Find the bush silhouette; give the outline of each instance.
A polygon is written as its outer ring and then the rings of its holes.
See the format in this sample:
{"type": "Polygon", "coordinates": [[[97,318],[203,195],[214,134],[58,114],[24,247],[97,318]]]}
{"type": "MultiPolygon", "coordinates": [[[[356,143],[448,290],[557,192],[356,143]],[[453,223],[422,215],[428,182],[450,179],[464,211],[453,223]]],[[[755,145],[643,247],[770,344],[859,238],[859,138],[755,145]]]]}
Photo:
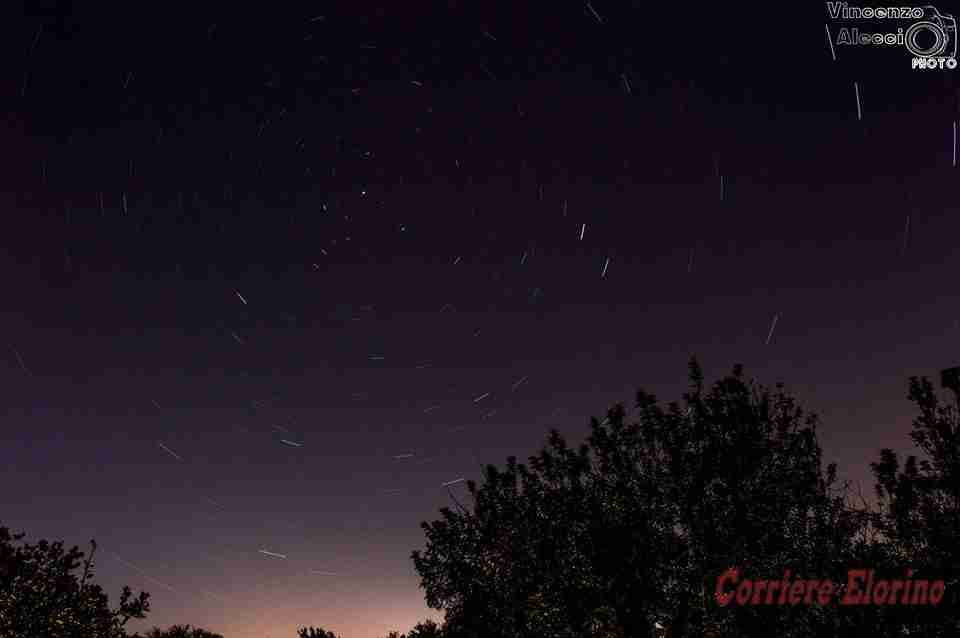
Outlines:
{"type": "MultiPolygon", "coordinates": [[[[165,631],[156,627],[148,631],[142,638],[225,638],[221,635],[198,628],[193,628],[189,625],[174,625],[165,631]]],[[[134,638],[141,638],[137,634],[134,638]]]]}
{"type": "Polygon", "coordinates": [[[129,586],[123,588],[119,608],[110,610],[108,598],[99,585],[91,582],[96,543],[91,539],[91,551],[79,576],[71,572],[80,567],[84,554],[75,547],[66,552],[62,542],[40,541],[36,544],[18,544],[26,534],[11,534],[8,528],[0,526],[0,636],[21,638],[125,638],[124,626],[130,618],[144,618],[149,609],[148,594],[143,592],[134,600],[129,586]]]}

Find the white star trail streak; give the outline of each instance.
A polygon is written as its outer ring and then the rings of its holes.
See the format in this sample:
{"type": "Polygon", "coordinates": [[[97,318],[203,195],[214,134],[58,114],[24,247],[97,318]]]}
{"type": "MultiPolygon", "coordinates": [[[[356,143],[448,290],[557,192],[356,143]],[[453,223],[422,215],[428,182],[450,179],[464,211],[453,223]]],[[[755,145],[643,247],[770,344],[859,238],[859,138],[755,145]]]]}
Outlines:
{"type": "Polygon", "coordinates": [[[610,259],[608,256],[605,261],[602,271],[601,275],[601,279],[605,278],[606,273],[609,265],[610,263],[610,259]]]}
{"type": "Polygon", "coordinates": [[[862,120],[861,100],[858,82],[854,82],[855,93],[856,95],[857,108],[858,120],[862,120]]]}
{"type": "Polygon", "coordinates": [[[587,2],[586,5],[598,22],[599,24],[603,24],[603,20],[601,17],[594,8],[590,2],[587,2]]]}
{"type": "Polygon", "coordinates": [[[235,291],[236,296],[239,298],[244,305],[248,305],[247,301],[244,297],[239,291],[235,291]]]}
{"type": "Polygon", "coordinates": [[[584,237],[586,225],[587,224],[583,223],[581,229],[580,235],[579,237],[580,241],[582,241],[584,237]]]}
{"type": "Polygon", "coordinates": [[[183,461],[183,458],[181,457],[161,442],[158,442],[158,445],[165,451],[178,460],[183,461]]]}
{"type": "Polygon", "coordinates": [[[263,549],[259,549],[259,553],[266,555],[283,559],[287,559],[286,555],[273,552],[263,549]]]}
{"type": "Polygon", "coordinates": [[[41,25],[37,32],[37,33],[34,39],[30,48],[31,53],[36,46],[39,41],[43,31],[43,25],[41,25]]]}
{"type": "Polygon", "coordinates": [[[285,439],[281,439],[280,441],[285,444],[292,447],[302,447],[302,444],[298,443],[285,439]]]}
{"type": "Polygon", "coordinates": [[[833,61],[836,61],[836,56],[833,43],[832,41],[832,37],[830,33],[829,26],[825,24],[826,35],[831,54],[833,61]]]}
{"type": "Polygon", "coordinates": [[[126,561],[116,554],[112,553],[110,554],[119,562],[138,573],[151,582],[155,583],[168,590],[175,593],[178,593],[176,589],[171,586],[156,579],[150,576],[134,565],[126,561]]]}
{"type": "Polygon", "coordinates": [[[484,399],[490,395],[489,391],[473,399],[473,402],[478,402],[484,399]]]}
{"type": "Polygon", "coordinates": [[[775,314],[773,318],[772,322],[766,341],[766,345],[769,345],[773,335],[777,322],[779,318],[779,314],[775,314]]]}
{"type": "Polygon", "coordinates": [[[524,376],[517,381],[512,385],[512,390],[515,390],[521,385],[528,379],[528,376],[524,376]]]}
{"type": "Polygon", "coordinates": [[[21,370],[29,376],[33,376],[32,375],[31,371],[26,367],[23,359],[19,352],[16,348],[12,348],[21,370]]]}
{"type": "Polygon", "coordinates": [[[457,479],[443,483],[440,485],[443,487],[448,487],[465,481],[465,478],[462,478],[462,477],[457,479]]]}

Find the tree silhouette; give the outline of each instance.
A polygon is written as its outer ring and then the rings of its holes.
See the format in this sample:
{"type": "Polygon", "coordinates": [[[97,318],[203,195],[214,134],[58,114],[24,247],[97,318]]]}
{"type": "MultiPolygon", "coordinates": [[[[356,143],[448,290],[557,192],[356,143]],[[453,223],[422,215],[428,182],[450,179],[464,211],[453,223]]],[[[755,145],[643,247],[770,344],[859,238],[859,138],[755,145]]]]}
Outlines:
{"type": "Polygon", "coordinates": [[[8,528],[0,526],[0,636],[66,638],[125,638],[124,626],[130,618],[144,618],[149,609],[149,594],[141,592],[135,600],[129,587],[123,587],[119,607],[111,611],[108,598],[99,585],[90,582],[93,575],[93,557],[97,546],[91,539],[91,550],[79,577],[71,572],[80,567],[84,554],[76,547],[65,552],[63,542],[40,541],[36,544],[25,543],[17,545],[26,534],[11,534],[8,528]]]}
{"type": "Polygon", "coordinates": [[[405,634],[396,631],[392,631],[384,638],[442,638],[446,635],[442,627],[432,620],[425,620],[417,623],[411,631],[405,634]]]}
{"type": "Polygon", "coordinates": [[[706,632],[743,636],[792,636],[833,635],[845,629],[871,626],[864,612],[827,607],[743,606],[722,609],[713,595],[717,577],[731,567],[739,567],[746,578],[779,579],[785,570],[845,582],[845,562],[865,555],[867,545],[857,540],[866,525],[863,514],[847,508],[836,482],[836,465],[823,468],[814,415],[807,415],[778,383],[775,393],[744,380],[741,365],[706,393],[701,369],[694,358],[689,367],[690,392],[683,394],[685,410],[675,402],[661,408],[653,394],[637,393],[637,421],[629,424],[623,406],[614,406],[602,422],[592,418],[588,441],[573,451],[557,431],[551,431],[547,446],[525,466],[510,457],[503,471],[487,465],[483,488],[468,480],[474,510],[441,509],[442,520],[421,524],[427,536],[427,549],[411,554],[429,607],[446,611],[445,629],[453,636],[623,636],[642,638],[653,636],[659,623],[670,637],[702,636],[706,632]]]}
{"type": "Polygon", "coordinates": [[[325,630],[321,628],[307,627],[298,629],[298,638],[339,638],[334,632],[325,630]]]}
{"type": "Polygon", "coordinates": [[[957,405],[942,404],[927,377],[910,377],[907,398],[918,406],[920,413],[913,421],[911,439],[926,457],[920,460],[914,455],[908,456],[901,467],[898,455],[888,447],[880,451],[880,461],[871,463],[879,509],[874,520],[900,567],[912,566],[915,579],[946,580],[945,598],[938,606],[902,606],[896,610],[914,634],[928,636],[956,636],[960,630],[960,611],[957,604],[956,589],[960,583],[960,551],[957,544],[960,539],[960,413],[957,405]]]}
{"type": "MultiPolygon", "coordinates": [[[[661,405],[653,395],[639,390],[631,419],[622,405],[613,406],[602,420],[592,418],[585,442],[572,449],[556,429],[550,431],[546,445],[524,465],[509,457],[504,467],[485,466],[482,486],[467,481],[473,507],[441,508],[441,520],[423,523],[427,548],[411,553],[428,606],[445,612],[444,624],[423,620],[407,633],[392,632],[385,638],[631,638],[751,637],[822,638],[917,636],[939,638],[959,635],[960,615],[955,591],[960,581],[960,405],[941,404],[927,378],[911,377],[908,398],[920,408],[910,436],[926,457],[907,456],[902,465],[897,453],[885,448],[871,467],[876,480],[877,508],[851,506],[848,490],[837,485],[837,465],[823,466],[816,415],[804,411],[779,383],[773,392],[745,379],[741,365],[706,391],[699,363],[689,362],[689,389],[678,402],[661,405]],[[741,578],[777,580],[787,571],[796,579],[825,577],[842,586],[850,568],[876,568],[878,578],[901,578],[910,566],[913,579],[946,580],[946,595],[940,605],[840,605],[843,589],[826,605],[724,605],[715,593],[718,576],[735,566],[741,578]]],[[[110,609],[104,591],[92,582],[95,541],[89,556],[58,543],[17,544],[25,537],[0,526],[0,638],[128,638],[123,628],[130,618],[144,618],[149,609],[148,593],[133,599],[130,587],[124,587],[118,609],[110,609]]],[[[204,629],[176,625],[132,638],[224,638],[204,629]]],[[[298,638],[338,638],[332,631],[312,627],[298,629],[298,638]]]]}
{"type": "MultiPolygon", "coordinates": [[[[172,625],[169,629],[165,630],[155,627],[146,633],[142,638],[224,638],[223,636],[200,628],[193,628],[189,625],[172,625]]],[[[133,637],[138,638],[138,636],[133,637]]]]}
{"type": "Polygon", "coordinates": [[[417,623],[411,631],[406,634],[405,638],[443,638],[443,632],[442,627],[432,620],[426,620],[417,623]]]}

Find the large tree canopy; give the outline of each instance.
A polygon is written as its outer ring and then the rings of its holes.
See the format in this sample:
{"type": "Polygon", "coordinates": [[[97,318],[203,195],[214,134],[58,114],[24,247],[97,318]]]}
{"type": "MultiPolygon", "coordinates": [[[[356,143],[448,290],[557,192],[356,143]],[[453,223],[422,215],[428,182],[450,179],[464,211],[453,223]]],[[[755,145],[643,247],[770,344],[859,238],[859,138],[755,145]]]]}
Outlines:
{"type": "Polygon", "coordinates": [[[714,596],[716,578],[730,567],[738,567],[745,577],[779,579],[785,570],[844,582],[845,565],[868,554],[863,515],[846,507],[836,481],[836,465],[823,468],[816,434],[817,418],[804,412],[779,384],[773,392],[746,381],[740,365],[706,392],[700,366],[693,359],[689,369],[690,391],[683,395],[683,406],[675,402],[662,407],[653,395],[638,391],[633,422],[620,404],[602,420],[592,419],[588,439],[574,451],[557,431],[551,431],[547,446],[524,466],[511,457],[503,471],[488,465],[483,486],[468,482],[474,508],[441,509],[442,520],[422,524],[427,538],[426,548],[412,555],[429,606],[446,612],[446,627],[457,636],[652,636],[658,624],[672,637],[701,636],[708,630],[745,636],[808,636],[878,624],[873,611],[781,606],[721,608],[714,596]]]}
{"type": "Polygon", "coordinates": [[[59,638],[125,638],[124,626],[130,618],[144,618],[149,609],[148,594],[142,591],[135,600],[129,587],[123,587],[119,608],[110,610],[108,596],[92,580],[93,556],[97,544],[91,540],[92,548],[79,577],[72,572],[81,566],[84,555],[77,547],[65,552],[63,542],[40,541],[36,544],[20,543],[25,534],[11,534],[8,528],[0,526],[0,636],[59,638]]]}

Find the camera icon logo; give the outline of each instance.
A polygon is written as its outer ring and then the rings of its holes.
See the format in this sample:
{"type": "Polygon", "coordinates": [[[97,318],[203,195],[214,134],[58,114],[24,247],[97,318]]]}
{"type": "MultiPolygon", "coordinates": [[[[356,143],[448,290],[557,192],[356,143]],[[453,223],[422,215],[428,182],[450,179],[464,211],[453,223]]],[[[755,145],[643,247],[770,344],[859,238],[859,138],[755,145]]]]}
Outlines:
{"type": "Polygon", "coordinates": [[[957,52],[957,42],[956,19],[951,15],[942,13],[935,7],[927,4],[924,8],[924,18],[912,24],[904,33],[904,45],[916,58],[956,58],[957,52]],[[928,40],[932,35],[933,43],[926,46],[920,42],[921,38],[928,40]]]}

